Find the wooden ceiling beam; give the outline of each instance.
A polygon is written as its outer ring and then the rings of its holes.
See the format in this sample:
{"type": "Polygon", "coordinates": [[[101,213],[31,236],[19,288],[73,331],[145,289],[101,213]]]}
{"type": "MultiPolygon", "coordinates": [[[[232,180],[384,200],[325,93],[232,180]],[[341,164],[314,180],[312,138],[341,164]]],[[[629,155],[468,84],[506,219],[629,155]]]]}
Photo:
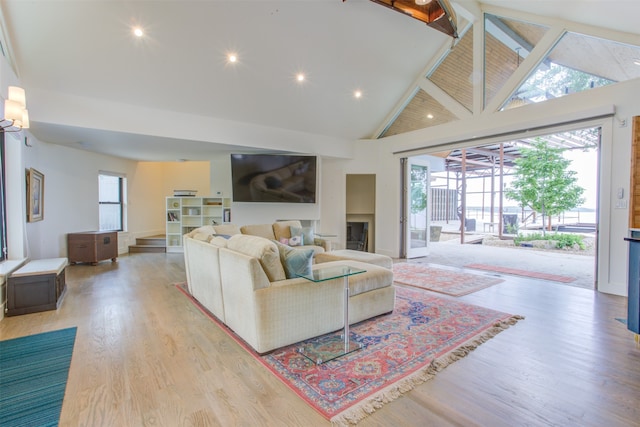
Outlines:
{"type": "Polygon", "coordinates": [[[457,20],[455,12],[448,0],[433,0],[423,5],[418,4],[413,0],[370,0],[375,3],[381,5],[425,23],[426,25],[455,39],[458,39],[457,20]]]}

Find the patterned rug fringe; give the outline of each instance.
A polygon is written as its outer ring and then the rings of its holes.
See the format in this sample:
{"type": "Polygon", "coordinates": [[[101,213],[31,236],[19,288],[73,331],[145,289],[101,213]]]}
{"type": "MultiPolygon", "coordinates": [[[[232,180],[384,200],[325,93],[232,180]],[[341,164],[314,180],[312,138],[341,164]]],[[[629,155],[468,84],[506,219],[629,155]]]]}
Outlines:
{"type": "Polygon", "coordinates": [[[381,408],[386,404],[395,400],[404,394],[412,390],[417,386],[433,378],[438,373],[454,362],[466,356],[480,345],[524,318],[523,316],[515,315],[503,321],[495,324],[485,332],[440,358],[434,360],[425,368],[390,386],[371,397],[341,413],[331,419],[332,426],[337,427],[352,426],[381,408]]]}

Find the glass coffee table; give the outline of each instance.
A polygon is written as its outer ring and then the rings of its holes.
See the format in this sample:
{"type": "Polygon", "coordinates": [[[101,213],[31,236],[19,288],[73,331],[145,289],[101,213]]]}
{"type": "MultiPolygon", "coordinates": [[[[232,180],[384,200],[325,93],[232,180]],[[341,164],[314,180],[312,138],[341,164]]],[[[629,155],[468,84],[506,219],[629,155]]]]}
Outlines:
{"type": "Polygon", "coordinates": [[[332,266],[324,268],[318,268],[307,275],[297,274],[298,277],[301,277],[315,283],[319,283],[338,278],[344,278],[344,302],[343,306],[344,320],[344,329],[341,336],[335,336],[321,337],[298,348],[298,352],[317,364],[321,364],[342,356],[362,348],[360,344],[350,340],[348,315],[349,311],[349,277],[358,274],[366,272],[365,270],[348,266],[332,266]]]}

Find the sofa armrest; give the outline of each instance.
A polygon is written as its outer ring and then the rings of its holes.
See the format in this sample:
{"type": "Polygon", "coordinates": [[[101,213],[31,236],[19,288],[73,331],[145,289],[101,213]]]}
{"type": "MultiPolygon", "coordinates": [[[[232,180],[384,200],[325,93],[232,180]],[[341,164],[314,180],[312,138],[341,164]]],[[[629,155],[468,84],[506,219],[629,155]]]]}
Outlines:
{"type": "Polygon", "coordinates": [[[271,287],[260,289],[254,292],[255,303],[253,312],[248,317],[245,311],[244,318],[245,323],[252,321],[251,329],[257,330],[255,345],[251,343],[255,350],[261,353],[312,337],[321,335],[338,329],[343,326],[344,281],[339,278],[318,283],[314,283],[302,278],[294,278],[271,282],[271,287]]]}
{"type": "Polygon", "coordinates": [[[314,239],[314,245],[322,247],[326,252],[330,251],[332,250],[331,241],[322,238],[316,237],[314,239]]]}
{"type": "Polygon", "coordinates": [[[219,248],[208,243],[191,238],[185,236],[184,241],[185,267],[187,275],[187,281],[190,294],[217,317],[224,322],[225,320],[221,281],[221,277],[219,259],[219,248]]]}

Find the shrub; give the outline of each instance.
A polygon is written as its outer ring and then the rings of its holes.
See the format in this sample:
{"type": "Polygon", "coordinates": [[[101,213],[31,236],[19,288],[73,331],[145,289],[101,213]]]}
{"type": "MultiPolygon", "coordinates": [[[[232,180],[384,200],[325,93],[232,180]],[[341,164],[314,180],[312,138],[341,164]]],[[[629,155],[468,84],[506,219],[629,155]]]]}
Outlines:
{"type": "Polygon", "coordinates": [[[582,235],[572,234],[564,234],[556,233],[544,235],[540,233],[535,233],[527,235],[518,234],[518,236],[514,238],[514,243],[519,246],[521,242],[525,242],[539,240],[551,240],[555,241],[556,247],[560,249],[568,247],[572,247],[577,244],[583,251],[585,248],[582,235]]]}
{"type": "Polygon", "coordinates": [[[573,247],[576,243],[583,251],[585,248],[583,241],[583,236],[574,234],[555,234],[558,238],[553,240],[557,240],[557,248],[573,247]]]}

